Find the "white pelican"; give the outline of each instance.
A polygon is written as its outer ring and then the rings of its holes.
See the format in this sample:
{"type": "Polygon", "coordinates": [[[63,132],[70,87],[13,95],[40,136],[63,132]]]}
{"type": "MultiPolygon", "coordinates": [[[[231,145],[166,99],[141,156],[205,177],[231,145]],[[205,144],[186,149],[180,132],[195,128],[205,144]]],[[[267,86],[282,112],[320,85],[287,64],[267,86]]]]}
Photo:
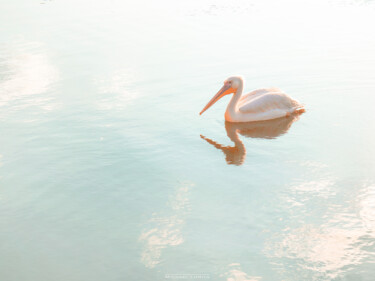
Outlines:
{"type": "Polygon", "coordinates": [[[288,116],[293,113],[299,113],[304,112],[304,106],[277,88],[259,89],[253,91],[243,96],[242,97],[243,89],[243,78],[239,76],[234,76],[224,80],[224,85],[214,97],[207,104],[200,113],[200,115],[221,98],[226,95],[234,93],[227,107],[225,114],[225,120],[229,122],[243,122],[258,121],[274,119],[281,117],[288,116]]]}

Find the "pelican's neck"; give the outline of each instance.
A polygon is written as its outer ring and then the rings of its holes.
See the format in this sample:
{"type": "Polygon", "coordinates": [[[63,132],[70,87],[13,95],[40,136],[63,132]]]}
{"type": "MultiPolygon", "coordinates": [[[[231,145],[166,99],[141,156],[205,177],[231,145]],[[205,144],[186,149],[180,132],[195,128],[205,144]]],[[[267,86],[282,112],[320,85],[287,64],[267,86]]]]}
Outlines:
{"type": "Polygon", "coordinates": [[[243,81],[241,81],[239,86],[236,91],[233,95],[227,107],[225,115],[227,121],[233,120],[238,111],[238,103],[241,98],[243,91],[243,81]]]}

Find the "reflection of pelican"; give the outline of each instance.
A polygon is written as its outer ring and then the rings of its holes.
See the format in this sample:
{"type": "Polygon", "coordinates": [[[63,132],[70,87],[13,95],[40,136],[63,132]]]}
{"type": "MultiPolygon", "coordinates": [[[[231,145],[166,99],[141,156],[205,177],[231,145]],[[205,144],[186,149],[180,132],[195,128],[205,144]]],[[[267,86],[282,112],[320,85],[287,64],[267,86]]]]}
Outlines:
{"type": "Polygon", "coordinates": [[[278,88],[262,89],[255,90],[243,96],[242,97],[243,87],[243,79],[239,76],[234,76],[224,80],[224,85],[214,97],[209,102],[200,113],[201,114],[205,111],[221,98],[226,95],[234,93],[234,94],[227,107],[225,114],[225,120],[231,122],[245,122],[267,120],[288,116],[291,114],[304,111],[303,107],[300,103],[284,93],[278,88]]]}
{"type": "Polygon", "coordinates": [[[230,164],[241,165],[244,161],[246,155],[246,151],[245,147],[243,143],[239,138],[238,133],[246,137],[272,139],[284,134],[288,131],[294,121],[298,120],[299,116],[297,115],[292,115],[287,117],[270,120],[266,121],[248,122],[241,123],[225,122],[225,127],[227,135],[230,139],[235,145],[234,147],[221,145],[212,140],[201,135],[201,139],[202,138],[220,150],[225,154],[227,163],[230,164]]]}

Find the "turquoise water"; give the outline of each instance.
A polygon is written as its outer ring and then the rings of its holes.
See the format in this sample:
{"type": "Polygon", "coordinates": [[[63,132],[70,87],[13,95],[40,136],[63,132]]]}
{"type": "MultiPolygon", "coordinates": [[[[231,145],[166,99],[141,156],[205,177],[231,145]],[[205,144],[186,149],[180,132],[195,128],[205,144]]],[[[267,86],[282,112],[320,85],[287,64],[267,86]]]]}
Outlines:
{"type": "Polygon", "coordinates": [[[372,280],[375,273],[375,146],[374,99],[375,89],[375,6],[373,1],[156,1],[20,1],[1,3],[0,77],[0,280],[8,281],[197,280],[372,280]],[[306,105],[307,112],[299,117],[239,126],[225,123],[223,114],[230,97],[223,98],[202,116],[197,114],[221,86],[225,78],[239,73],[246,78],[245,91],[275,85],[306,105]]]}

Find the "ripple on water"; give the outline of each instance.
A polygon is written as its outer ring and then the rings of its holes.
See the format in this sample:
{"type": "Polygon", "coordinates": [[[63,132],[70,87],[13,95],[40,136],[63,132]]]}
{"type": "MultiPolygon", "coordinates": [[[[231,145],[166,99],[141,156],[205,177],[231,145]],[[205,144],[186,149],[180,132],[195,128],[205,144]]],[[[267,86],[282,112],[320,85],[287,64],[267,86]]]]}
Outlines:
{"type": "MultiPolygon", "coordinates": [[[[266,244],[265,251],[268,256],[275,259],[284,264],[298,264],[298,268],[303,269],[310,273],[315,278],[322,278],[322,280],[330,280],[350,274],[352,270],[362,264],[370,264],[375,262],[374,242],[375,238],[375,186],[368,186],[362,190],[356,199],[356,206],[336,207],[334,211],[327,215],[327,220],[321,224],[302,224],[296,227],[287,227],[279,234],[275,234],[266,244]],[[355,211],[359,209],[358,213],[355,211]]],[[[290,208],[296,208],[293,204],[290,208]]],[[[301,209],[302,204],[297,206],[301,209]]],[[[306,192],[310,192],[309,188],[306,192]]]]}

